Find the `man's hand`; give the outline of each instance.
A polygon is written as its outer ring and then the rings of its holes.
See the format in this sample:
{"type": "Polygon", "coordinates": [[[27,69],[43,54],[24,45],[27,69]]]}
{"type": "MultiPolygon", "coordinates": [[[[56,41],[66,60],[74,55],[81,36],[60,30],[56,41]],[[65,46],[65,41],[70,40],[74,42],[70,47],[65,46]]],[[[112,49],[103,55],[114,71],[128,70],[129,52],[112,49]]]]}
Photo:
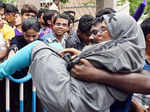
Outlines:
{"type": "Polygon", "coordinates": [[[70,53],[74,56],[73,57],[77,56],[80,52],[79,50],[72,48],[69,48],[65,49],[59,53],[62,55],[63,58],[65,53],[70,53]]]}
{"type": "MultiPolygon", "coordinates": [[[[80,80],[91,81],[93,82],[94,80],[94,82],[97,81],[97,73],[98,73],[96,68],[87,60],[86,59],[82,59],[79,61],[83,64],[79,65],[75,65],[72,69],[72,75],[76,78],[80,80]]],[[[99,71],[100,73],[100,70],[99,71]]]]}

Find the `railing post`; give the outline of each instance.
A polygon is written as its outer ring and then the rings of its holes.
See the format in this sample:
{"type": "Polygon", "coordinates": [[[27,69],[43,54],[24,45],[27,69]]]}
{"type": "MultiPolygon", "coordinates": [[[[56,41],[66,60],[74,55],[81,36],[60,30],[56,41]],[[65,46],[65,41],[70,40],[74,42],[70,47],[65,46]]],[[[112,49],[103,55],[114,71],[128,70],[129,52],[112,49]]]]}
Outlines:
{"type": "Polygon", "coordinates": [[[24,84],[22,82],[20,85],[20,112],[24,112],[24,84]]]}
{"type": "Polygon", "coordinates": [[[10,112],[10,82],[8,78],[6,78],[6,112],[10,112]]]}

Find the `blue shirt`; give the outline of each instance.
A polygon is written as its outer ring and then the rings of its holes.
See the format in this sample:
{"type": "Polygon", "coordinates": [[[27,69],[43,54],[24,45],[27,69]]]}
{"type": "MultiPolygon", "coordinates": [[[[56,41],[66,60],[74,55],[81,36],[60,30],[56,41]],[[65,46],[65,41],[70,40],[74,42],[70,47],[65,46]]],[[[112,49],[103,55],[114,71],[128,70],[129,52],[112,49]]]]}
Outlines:
{"type": "Polygon", "coordinates": [[[149,60],[145,60],[144,70],[149,71],[150,73],[150,62],[147,61],[149,60]]]}

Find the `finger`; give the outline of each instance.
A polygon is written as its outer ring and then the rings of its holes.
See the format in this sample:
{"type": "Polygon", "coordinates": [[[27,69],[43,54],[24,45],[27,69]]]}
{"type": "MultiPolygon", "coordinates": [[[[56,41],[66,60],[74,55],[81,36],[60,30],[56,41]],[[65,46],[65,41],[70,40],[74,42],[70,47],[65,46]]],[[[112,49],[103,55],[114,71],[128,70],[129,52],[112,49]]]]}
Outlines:
{"type": "Polygon", "coordinates": [[[75,71],[79,71],[83,68],[82,67],[81,65],[77,65],[77,64],[73,66],[73,69],[77,70],[75,71]]]}
{"type": "Polygon", "coordinates": [[[73,59],[78,55],[74,55],[70,58],[73,59]]]}
{"type": "Polygon", "coordinates": [[[63,50],[60,52],[61,55],[65,55],[63,54],[70,52],[68,53],[73,53],[74,55],[74,49],[72,48],[67,48],[63,50]]]}
{"type": "Polygon", "coordinates": [[[85,65],[88,66],[93,66],[88,60],[84,59],[80,59],[80,62],[85,65]]]}
{"type": "Polygon", "coordinates": [[[71,71],[73,76],[76,77],[78,73],[76,69],[72,68],[72,70],[71,71]]]}

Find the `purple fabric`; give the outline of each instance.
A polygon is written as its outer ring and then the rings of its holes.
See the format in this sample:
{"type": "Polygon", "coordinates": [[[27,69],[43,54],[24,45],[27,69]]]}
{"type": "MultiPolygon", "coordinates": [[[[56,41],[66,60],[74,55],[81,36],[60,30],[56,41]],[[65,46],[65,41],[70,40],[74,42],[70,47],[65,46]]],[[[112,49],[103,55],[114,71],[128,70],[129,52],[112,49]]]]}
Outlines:
{"type": "Polygon", "coordinates": [[[41,31],[39,35],[39,39],[41,39],[44,35],[50,33],[48,32],[52,32],[52,29],[48,27],[46,27],[44,31],[44,28],[43,31],[41,31]]]}
{"type": "Polygon", "coordinates": [[[14,31],[15,31],[15,36],[23,36],[22,32],[20,32],[16,27],[14,31]]]}
{"type": "Polygon", "coordinates": [[[146,5],[148,3],[146,2],[148,1],[144,0],[139,6],[136,11],[134,15],[133,14],[133,18],[137,21],[139,20],[143,13],[146,5]]]}

